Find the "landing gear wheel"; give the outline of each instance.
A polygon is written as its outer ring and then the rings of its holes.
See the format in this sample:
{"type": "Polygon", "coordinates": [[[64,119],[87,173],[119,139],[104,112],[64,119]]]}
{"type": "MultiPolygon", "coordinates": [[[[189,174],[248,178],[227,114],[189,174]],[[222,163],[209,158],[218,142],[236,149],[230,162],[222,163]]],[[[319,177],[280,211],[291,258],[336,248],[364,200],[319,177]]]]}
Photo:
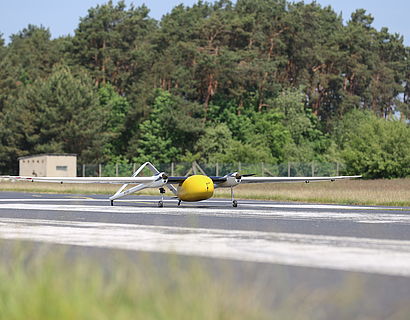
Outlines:
{"type": "Polygon", "coordinates": [[[181,200],[178,200],[178,206],[180,206],[181,202],[181,200]]]}
{"type": "Polygon", "coordinates": [[[163,201],[165,190],[165,189],[161,187],[160,186],[159,191],[161,195],[161,199],[158,203],[158,207],[162,208],[164,206],[163,201]]]}
{"type": "Polygon", "coordinates": [[[237,201],[235,200],[234,199],[232,203],[233,207],[237,207],[238,205],[237,201]]]}
{"type": "Polygon", "coordinates": [[[111,205],[112,207],[114,205],[114,201],[112,199],[110,203],[111,205]]]}

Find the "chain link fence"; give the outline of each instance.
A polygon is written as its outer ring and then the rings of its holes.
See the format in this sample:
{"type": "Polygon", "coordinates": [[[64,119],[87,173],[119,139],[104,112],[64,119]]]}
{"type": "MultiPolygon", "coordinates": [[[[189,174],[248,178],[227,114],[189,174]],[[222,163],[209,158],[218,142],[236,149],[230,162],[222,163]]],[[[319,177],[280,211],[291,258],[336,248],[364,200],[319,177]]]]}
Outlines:
{"type": "MultiPolygon", "coordinates": [[[[343,174],[345,167],[342,163],[336,162],[330,162],[322,163],[311,162],[307,163],[291,162],[279,164],[256,163],[252,164],[240,163],[222,163],[208,164],[193,162],[194,163],[184,162],[174,162],[172,163],[155,165],[158,170],[166,173],[172,176],[183,176],[195,174],[203,174],[211,176],[222,176],[234,172],[239,172],[245,174],[254,174],[258,176],[298,177],[299,176],[336,176],[343,174]]],[[[114,176],[119,177],[126,176],[130,176],[139,168],[140,164],[129,164],[119,163],[117,164],[79,164],[77,167],[77,176],[88,177],[101,177],[114,176]]],[[[153,174],[147,169],[142,171],[142,175],[149,176],[153,174]]]]}

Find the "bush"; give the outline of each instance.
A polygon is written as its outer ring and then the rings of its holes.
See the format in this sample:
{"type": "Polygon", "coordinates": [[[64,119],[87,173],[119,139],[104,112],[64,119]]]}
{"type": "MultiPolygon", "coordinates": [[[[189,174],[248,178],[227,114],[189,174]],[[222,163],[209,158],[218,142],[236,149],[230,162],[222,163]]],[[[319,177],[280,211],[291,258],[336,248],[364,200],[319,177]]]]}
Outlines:
{"type": "Polygon", "coordinates": [[[369,112],[355,110],[347,115],[339,125],[336,138],[341,149],[341,156],[346,166],[346,173],[351,174],[361,174],[367,178],[395,178],[406,177],[410,175],[410,128],[403,122],[396,120],[387,120],[377,117],[369,112]]]}

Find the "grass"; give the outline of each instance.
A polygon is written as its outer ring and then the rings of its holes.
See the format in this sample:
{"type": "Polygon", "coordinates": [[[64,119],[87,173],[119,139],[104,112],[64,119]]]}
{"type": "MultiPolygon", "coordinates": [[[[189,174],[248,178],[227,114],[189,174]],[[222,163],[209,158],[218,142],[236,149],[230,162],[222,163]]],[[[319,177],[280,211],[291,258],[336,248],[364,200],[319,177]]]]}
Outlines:
{"type": "Polygon", "coordinates": [[[101,320],[108,319],[179,320],[250,319],[268,319],[267,312],[262,309],[249,291],[236,292],[223,281],[214,281],[198,264],[192,263],[182,268],[176,257],[171,257],[166,266],[158,266],[146,259],[135,264],[123,254],[114,254],[113,260],[97,261],[84,255],[68,254],[54,246],[42,245],[36,248],[22,243],[19,249],[9,250],[3,245],[0,249],[2,257],[0,264],[0,319],[15,320],[80,319],[101,320]]]}
{"type": "MultiPolygon", "coordinates": [[[[410,206],[410,179],[378,180],[363,180],[359,179],[331,182],[316,182],[307,184],[303,183],[285,183],[255,184],[241,185],[235,188],[235,196],[239,199],[256,199],[282,201],[295,201],[321,203],[354,204],[367,205],[410,206]]],[[[62,185],[46,183],[16,182],[3,182],[0,182],[0,190],[7,191],[34,192],[57,193],[86,194],[113,194],[120,187],[117,185],[65,184],[62,185]]],[[[217,189],[215,196],[219,197],[230,198],[230,189],[217,189]]],[[[158,191],[154,189],[149,189],[141,194],[158,195],[158,191]]]]}
{"type": "Polygon", "coordinates": [[[284,268],[266,269],[270,274],[268,283],[264,284],[264,272],[255,274],[255,269],[233,270],[231,264],[223,264],[211,271],[205,267],[210,265],[194,258],[181,258],[171,255],[157,259],[146,252],[135,257],[116,251],[100,251],[100,255],[93,251],[83,250],[77,251],[54,245],[9,241],[0,245],[0,320],[70,320],[74,319],[101,320],[109,319],[124,320],[134,319],[139,320],[257,320],[269,319],[278,320],[297,319],[301,320],[316,319],[377,319],[400,320],[409,319],[410,308],[405,297],[386,303],[389,311],[385,312],[378,299],[372,300],[373,294],[369,299],[368,290],[374,285],[357,275],[347,275],[333,285],[327,285],[314,289],[302,285],[290,288],[288,281],[290,276],[284,268]],[[244,277],[251,277],[246,282],[244,277]]]}

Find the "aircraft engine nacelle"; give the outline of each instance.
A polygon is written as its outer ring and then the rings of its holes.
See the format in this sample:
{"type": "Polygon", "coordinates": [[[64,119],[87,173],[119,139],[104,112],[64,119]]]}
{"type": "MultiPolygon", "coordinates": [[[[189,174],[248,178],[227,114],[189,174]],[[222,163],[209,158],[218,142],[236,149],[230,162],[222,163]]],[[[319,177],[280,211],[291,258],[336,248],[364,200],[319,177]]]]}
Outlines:
{"type": "Polygon", "coordinates": [[[149,187],[152,188],[159,188],[165,186],[168,182],[168,176],[163,172],[161,173],[159,173],[156,175],[157,179],[151,183],[150,183],[149,187]]]}
{"type": "Polygon", "coordinates": [[[177,195],[180,200],[189,202],[194,201],[199,201],[208,199],[212,197],[214,192],[214,185],[213,181],[209,177],[201,175],[194,175],[189,177],[183,182],[178,186],[177,195]]]}
{"type": "Polygon", "coordinates": [[[240,184],[241,182],[242,176],[237,172],[233,173],[232,173],[225,176],[226,180],[225,182],[221,183],[218,184],[218,187],[234,187],[240,184]]]}

